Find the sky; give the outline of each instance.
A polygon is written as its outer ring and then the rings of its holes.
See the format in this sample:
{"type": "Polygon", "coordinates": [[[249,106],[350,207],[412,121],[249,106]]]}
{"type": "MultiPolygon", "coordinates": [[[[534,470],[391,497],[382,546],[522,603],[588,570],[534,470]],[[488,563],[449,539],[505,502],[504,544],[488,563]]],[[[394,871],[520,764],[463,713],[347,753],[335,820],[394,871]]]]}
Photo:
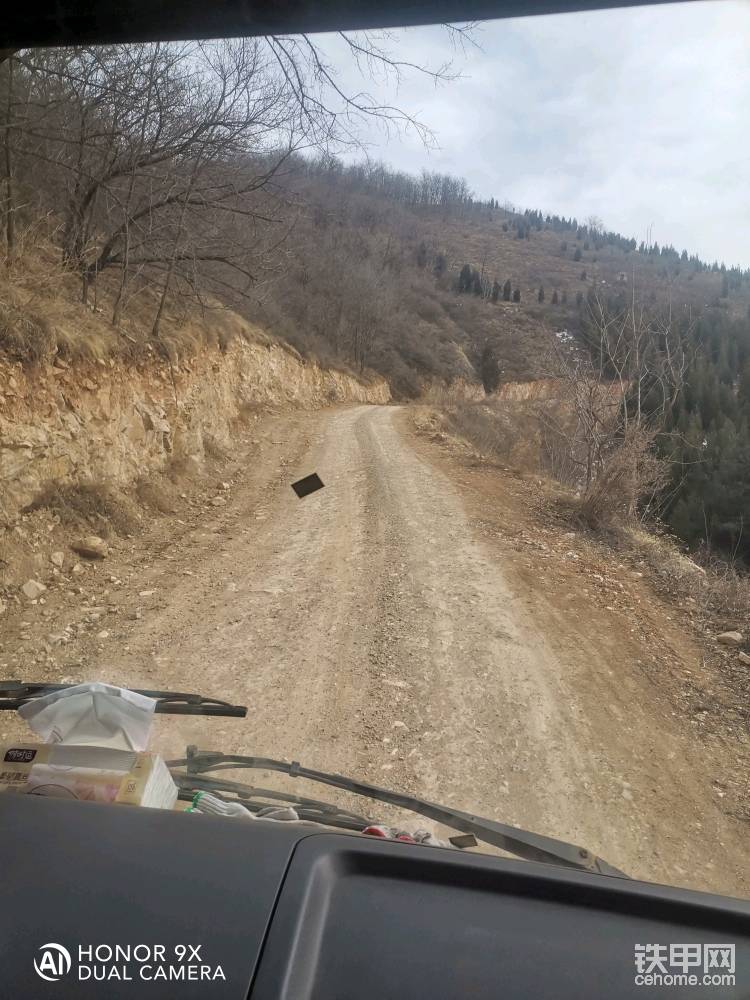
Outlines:
{"type": "Polygon", "coordinates": [[[750,267],[750,0],[712,0],[701,2],[484,22],[474,33],[475,44],[456,48],[445,29],[436,26],[395,31],[385,44],[399,58],[434,68],[451,59],[461,78],[436,85],[419,72],[406,71],[397,87],[394,79],[363,80],[341,40],[323,35],[319,39],[345,87],[367,90],[379,100],[394,102],[427,124],[435,133],[437,148],[427,149],[415,134],[388,135],[371,123],[363,133],[371,156],[399,169],[417,173],[423,168],[464,176],[477,196],[582,219],[597,214],[608,228],[642,240],[650,227],[654,241],[697,253],[704,259],[750,267]]]}

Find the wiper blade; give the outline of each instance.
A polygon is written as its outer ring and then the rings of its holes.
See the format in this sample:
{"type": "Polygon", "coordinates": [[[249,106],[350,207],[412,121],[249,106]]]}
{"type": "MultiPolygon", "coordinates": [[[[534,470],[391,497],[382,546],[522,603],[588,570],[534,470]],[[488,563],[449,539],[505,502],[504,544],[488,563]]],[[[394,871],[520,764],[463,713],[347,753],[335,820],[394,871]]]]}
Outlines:
{"type": "Polygon", "coordinates": [[[174,776],[183,788],[198,787],[199,775],[214,771],[238,769],[253,769],[278,772],[314,781],[390,804],[416,813],[465,833],[474,835],[477,839],[526,860],[548,863],[595,873],[627,878],[627,875],[582,847],[458,810],[443,806],[415,797],[381,788],[361,781],[304,767],[297,762],[290,763],[269,758],[227,754],[220,752],[199,750],[194,746],[188,746],[186,758],[168,762],[169,768],[185,768],[186,774],[174,776]]]}
{"type": "MultiPolygon", "coordinates": [[[[138,693],[156,700],[155,713],[164,714],[219,716],[245,718],[247,714],[247,708],[216,699],[192,693],[133,689],[138,693]]],[[[63,690],[75,686],[71,684],[54,684],[24,683],[17,681],[0,681],[0,711],[12,711],[37,698],[55,691],[63,690]]]]}

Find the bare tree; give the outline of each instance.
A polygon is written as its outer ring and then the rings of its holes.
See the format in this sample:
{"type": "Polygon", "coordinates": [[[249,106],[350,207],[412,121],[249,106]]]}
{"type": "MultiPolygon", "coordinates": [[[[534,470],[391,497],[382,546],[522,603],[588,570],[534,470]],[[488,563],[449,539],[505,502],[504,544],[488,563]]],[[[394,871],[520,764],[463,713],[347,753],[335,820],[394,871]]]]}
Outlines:
{"type": "Polygon", "coordinates": [[[11,262],[15,251],[15,208],[14,189],[13,146],[12,132],[14,113],[13,104],[14,98],[13,89],[14,67],[14,59],[10,57],[5,59],[3,67],[6,77],[5,125],[4,132],[4,172],[5,194],[3,205],[3,212],[5,219],[4,228],[8,266],[11,262]]]}
{"type": "MultiPolygon", "coordinates": [[[[297,151],[314,146],[326,150],[359,142],[359,128],[365,120],[376,120],[386,128],[413,129],[427,143],[430,130],[406,111],[377,101],[364,90],[345,90],[320,42],[307,36],[271,36],[259,39],[198,43],[87,47],[16,53],[11,61],[19,70],[26,102],[23,116],[13,112],[11,64],[4,117],[5,231],[9,247],[13,237],[13,156],[56,204],[62,219],[61,247],[64,264],[79,274],[84,303],[104,271],[119,270],[111,319],[118,326],[134,280],[159,286],[160,300],[153,330],[158,331],[166,301],[176,282],[200,295],[201,281],[236,292],[257,280],[256,267],[293,225],[292,200],[276,181],[297,151]]],[[[454,76],[447,64],[432,70],[394,57],[383,34],[341,34],[337,38],[368,80],[380,74],[396,77],[409,70],[427,73],[436,83],[454,76]]],[[[435,176],[421,186],[433,201],[445,196],[446,179],[435,176]]],[[[455,29],[463,42],[466,29],[455,29]]]]}
{"type": "Polygon", "coordinates": [[[596,524],[619,512],[632,516],[641,497],[654,495],[665,483],[665,463],[655,454],[654,445],[682,388],[689,363],[689,333],[675,322],[669,310],[665,316],[650,315],[638,305],[634,293],[628,308],[610,308],[596,295],[590,299],[587,325],[589,353],[558,345],[548,369],[561,388],[556,405],[540,405],[538,412],[546,453],[555,473],[581,490],[583,513],[596,524]]]}

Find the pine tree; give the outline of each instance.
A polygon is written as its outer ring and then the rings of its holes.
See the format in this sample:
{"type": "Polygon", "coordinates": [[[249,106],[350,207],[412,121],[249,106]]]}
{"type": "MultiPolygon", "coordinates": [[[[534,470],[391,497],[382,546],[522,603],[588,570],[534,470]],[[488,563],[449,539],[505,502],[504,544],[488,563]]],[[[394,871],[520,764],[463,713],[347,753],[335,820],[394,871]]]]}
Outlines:
{"type": "Polygon", "coordinates": [[[586,270],[583,270],[580,275],[580,280],[582,281],[586,281],[587,279],[587,274],[586,270]]]}
{"type": "Polygon", "coordinates": [[[505,283],[503,287],[503,301],[510,301],[512,293],[512,287],[509,278],[505,283]]]}
{"type": "Polygon", "coordinates": [[[551,300],[551,304],[556,305],[559,303],[558,293],[556,289],[553,292],[552,298],[551,300]]]}
{"type": "Polygon", "coordinates": [[[519,288],[516,288],[513,293],[513,302],[518,303],[520,303],[521,299],[521,293],[519,288]]]}
{"type": "Polygon", "coordinates": [[[580,248],[576,248],[574,255],[574,261],[579,262],[582,260],[582,254],[580,248]]]}
{"type": "Polygon", "coordinates": [[[544,290],[542,286],[541,285],[538,291],[538,301],[539,303],[543,303],[545,299],[545,295],[544,290]]]}
{"type": "Polygon", "coordinates": [[[472,274],[472,267],[468,264],[464,264],[459,275],[458,289],[460,293],[465,293],[471,290],[473,277],[472,274]]]}
{"type": "Polygon", "coordinates": [[[490,345],[486,345],[483,351],[480,364],[480,368],[484,391],[488,393],[494,392],[497,388],[500,380],[500,370],[496,355],[493,349],[490,345]]]}
{"type": "Polygon", "coordinates": [[[498,301],[501,291],[501,287],[498,281],[495,280],[492,287],[491,297],[492,301],[496,303],[498,301]]]}

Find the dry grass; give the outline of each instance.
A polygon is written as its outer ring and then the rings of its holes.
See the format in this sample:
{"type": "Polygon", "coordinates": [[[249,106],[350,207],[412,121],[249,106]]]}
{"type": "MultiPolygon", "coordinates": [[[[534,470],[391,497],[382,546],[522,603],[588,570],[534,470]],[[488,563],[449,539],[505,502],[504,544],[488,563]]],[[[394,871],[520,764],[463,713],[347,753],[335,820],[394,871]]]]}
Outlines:
{"type": "Polygon", "coordinates": [[[216,438],[206,435],[203,440],[203,448],[205,456],[210,459],[219,463],[223,463],[227,461],[229,457],[229,452],[216,438]]]}
{"type": "Polygon", "coordinates": [[[176,362],[194,356],[207,345],[226,350],[236,338],[262,343],[269,341],[262,332],[219,303],[209,300],[201,309],[194,301],[176,296],[168,303],[158,339],[150,335],[158,301],[155,289],[144,287],[129,300],[120,328],[113,327],[111,320],[117,283],[117,274],[103,274],[88,306],[82,303],[79,278],[61,265],[59,249],[50,243],[39,243],[15,259],[11,267],[0,272],[0,354],[30,367],[48,362],[59,356],[71,362],[120,357],[137,360],[157,356],[176,362]]]}
{"type": "Polygon", "coordinates": [[[461,403],[450,407],[447,412],[449,425],[452,431],[462,437],[482,454],[500,462],[508,462],[518,438],[499,412],[486,404],[461,403]]]}
{"type": "Polygon", "coordinates": [[[147,478],[139,479],[135,487],[135,493],[138,500],[145,508],[164,514],[174,514],[178,506],[178,494],[174,484],[165,476],[153,475],[147,478]]]}
{"type": "Polygon", "coordinates": [[[725,630],[747,630],[750,619],[750,578],[745,574],[739,573],[736,568],[715,557],[708,557],[704,562],[706,582],[702,589],[704,607],[707,615],[725,630]]]}
{"type": "Polygon", "coordinates": [[[56,515],[62,525],[70,529],[89,530],[103,537],[108,537],[113,533],[120,535],[134,534],[141,521],[140,511],[134,500],[123,492],[103,483],[62,486],[58,484],[50,484],[36,500],[28,506],[27,511],[46,510],[56,515]]]}
{"type": "Polygon", "coordinates": [[[511,468],[520,475],[547,476],[549,472],[543,451],[543,440],[535,402],[501,400],[496,397],[491,397],[481,402],[456,402],[443,406],[447,428],[450,433],[463,439],[485,458],[511,468]]]}
{"type": "Polygon", "coordinates": [[[36,313],[20,304],[18,295],[10,295],[4,300],[0,299],[0,351],[13,361],[34,364],[49,360],[57,353],[57,339],[53,328],[47,318],[36,313]]]}
{"type": "Polygon", "coordinates": [[[197,479],[201,476],[202,472],[199,462],[193,456],[179,455],[173,455],[170,460],[165,470],[165,475],[172,485],[176,486],[183,482],[193,479],[197,479]]]}

